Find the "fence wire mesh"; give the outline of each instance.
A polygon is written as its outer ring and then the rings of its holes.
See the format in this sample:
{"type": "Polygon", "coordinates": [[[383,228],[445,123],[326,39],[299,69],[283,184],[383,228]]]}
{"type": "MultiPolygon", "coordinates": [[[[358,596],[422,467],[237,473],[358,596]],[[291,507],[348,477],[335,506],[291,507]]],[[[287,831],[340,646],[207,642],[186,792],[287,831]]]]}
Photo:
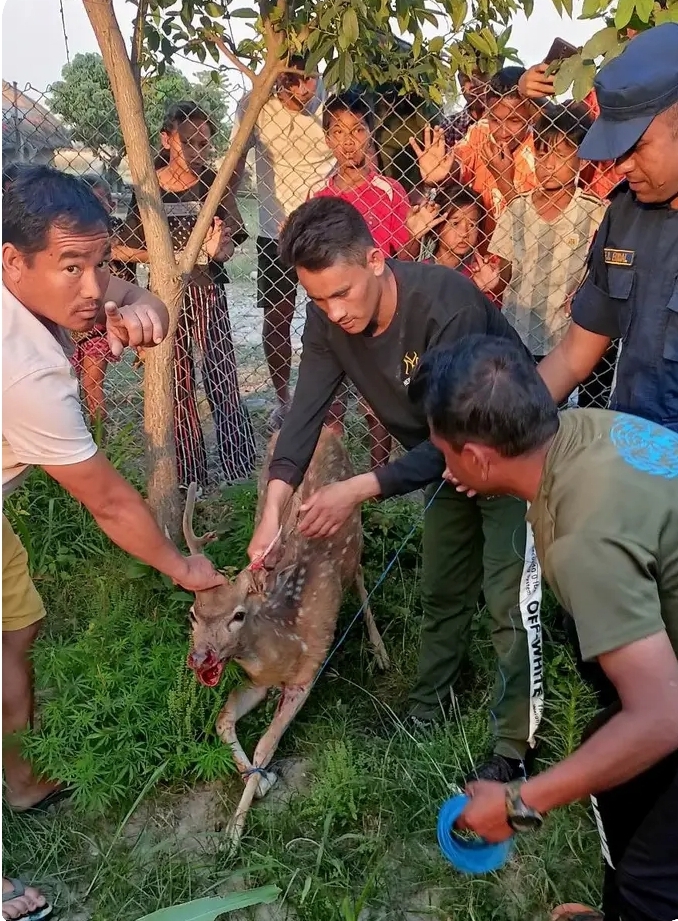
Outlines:
{"type": "MultiPolygon", "coordinates": [[[[605,198],[618,180],[612,165],[580,163],[575,152],[596,113],[595,97],[578,104],[526,98],[520,68],[506,68],[491,79],[479,74],[461,80],[462,95],[445,112],[393,88],[324,96],[320,80],[288,73],[260,114],[242,166],[220,206],[184,297],[175,344],[175,435],[180,484],[195,480],[205,489],[251,477],[272,431],[279,427],[290,402],[300,358],[306,299],[293,271],[281,264],[276,243],[282,224],[294,209],[316,194],[346,197],[362,212],[380,249],[391,258],[424,259],[453,267],[471,279],[503,311],[536,359],[545,355],[562,339],[569,325],[572,299],[585,274],[588,249],[606,209],[605,198]]],[[[123,150],[105,143],[88,147],[76,138],[111,137],[95,113],[79,125],[58,116],[58,93],[3,83],[3,163],[47,163],[84,177],[112,212],[113,271],[144,286],[150,280],[143,231],[123,150]]],[[[246,92],[226,86],[215,108],[213,96],[189,102],[166,98],[164,132],[149,128],[157,153],[156,165],[175,251],[183,248],[247,101],[246,92]]],[[[141,452],[143,439],[144,355],[127,354],[116,363],[99,328],[76,340],[74,360],[87,413],[112,436],[122,433],[141,452]]],[[[348,386],[339,393],[328,420],[345,431],[358,470],[383,463],[398,449],[365,402],[348,386]]],[[[614,343],[592,375],[569,399],[580,406],[606,406],[612,384],[617,348],[614,343]]]]}

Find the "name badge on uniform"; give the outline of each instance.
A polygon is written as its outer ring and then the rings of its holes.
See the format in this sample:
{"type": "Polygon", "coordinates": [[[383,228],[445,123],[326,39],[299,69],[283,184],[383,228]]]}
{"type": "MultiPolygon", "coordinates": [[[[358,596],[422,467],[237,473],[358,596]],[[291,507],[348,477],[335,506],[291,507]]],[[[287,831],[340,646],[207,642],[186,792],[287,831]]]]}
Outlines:
{"type": "Polygon", "coordinates": [[[626,266],[629,267],[634,264],[635,256],[635,251],[615,249],[611,248],[604,248],[604,258],[605,264],[612,265],[626,266]]]}

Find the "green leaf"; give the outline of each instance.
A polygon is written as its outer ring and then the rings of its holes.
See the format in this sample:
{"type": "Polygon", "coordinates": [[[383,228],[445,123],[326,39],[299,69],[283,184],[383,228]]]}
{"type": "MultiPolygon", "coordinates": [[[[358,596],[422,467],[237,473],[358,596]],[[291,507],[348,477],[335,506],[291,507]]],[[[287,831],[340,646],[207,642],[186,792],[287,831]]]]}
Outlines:
{"type": "Polygon", "coordinates": [[[562,0],[563,9],[567,14],[572,19],[573,9],[573,0],[562,0]]]}
{"type": "Polygon", "coordinates": [[[601,0],[584,0],[580,19],[586,19],[595,17],[598,13],[601,5],[601,0]]]}
{"type": "Polygon", "coordinates": [[[492,58],[492,51],[487,42],[482,36],[474,32],[468,32],[466,35],[466,39],[471,46],[482,54],[492,58]]]}
{"type": "Polygon", "coordinates": [[[467,0],[456,0],[452,8],[452,19],[453,31],[456,33],[464,26],[468,12],[468,5],[467,0]]]}
{"type": "Polygon", "coordinates": [[[224,16],[224,8],[219,4],[215,2],[207,2],[205,5],[205,11],[210,17],[215,18],[220,18],[224,16]]]}
{"type": "Polygon", "coordinates": [[[353,62],[349,54],[343,54],[340,59],[340,81],[343,87],[347,89],[353,84],[354,76],[354,67],[353,62]]]}
{"type": "Polygon", "coordinates": [[[222,898],[204,898],[185,903],[156,911],[142,917],[137,921],[212,921],[221,914],[260,904],[270,904],[276,900],[280,891],[276,886],[267,886],[244,892],[235,893],[222,898]]]}
{"type": "Polygon", "coordinates": [[[523,12],[526,18],[530,19],[529,18],[532,14],[534,7],[534,0],[523,0],[523,12]]]}
{"type": "Polygon", "coordinates": [[[573,99],[581,102],[592,88],[594,79],[596,74],[596,66],[593,64],[583,64],[581,68],[577,73],[574,80],[572,90],[573,99]]]}
{"type": "Polygon", "coordinates": [[[343,35],[347,43],[347,47],[354,44],[357,40],[359,35],[359,27],[357,14],[354,8],[350,7],[343,13],[341,28],[339,35],[339,40],[343,35]]]}
{"type": "Polygon", "coordinates": [[[259,15],[255,10],[246,8],[243,8],[231,11],[230,10],[229,17],[250,19],[251,18],[255,18],[259,15]]]}
{"type": "Polygon", "coordinates": [[[581,55],[577,54],[565,60],[560,67],[554,78],[554,91],[556,95],[562,95],[566,93],[576,77],[583,64],[581,55]]]}
{"type": "Polygon", "coordinates": [[[582,59],[591,61],[600,56],[605,54],[618,44],[618,32],[616,28],[612,27],[608,27],[597,32],[587,41],[582,50],[582,59]]]}
{"type": "Polygon", "coordinates": [[[648,23],[653,12],[654,8],[654,0],[635,0],[635,10],[637,15],[643,23],[648,23]]]}
{"type": "Polygon", "coordinates": [[[678,22],[678,5],[675,5],[670,8],[665,10],[658,10],[655,12],[654,19],[656,25],[658,25],[667,22],[678,22]]]}
{"type": "Polygon", "coordinates": [[[432,38],[428,44],[428,49],[431,54],[437,55],[441,53],[444,47],[445,43],[445,38],[441,36],[437,36],[432,38]]]}
{"type": "Polygon", "coordinates": [[[635,0],[619,0],[618,6],[615,15],[614,20],[615,26],[618,30],[626,27],[632,18],[635,7],[635,0]]]}

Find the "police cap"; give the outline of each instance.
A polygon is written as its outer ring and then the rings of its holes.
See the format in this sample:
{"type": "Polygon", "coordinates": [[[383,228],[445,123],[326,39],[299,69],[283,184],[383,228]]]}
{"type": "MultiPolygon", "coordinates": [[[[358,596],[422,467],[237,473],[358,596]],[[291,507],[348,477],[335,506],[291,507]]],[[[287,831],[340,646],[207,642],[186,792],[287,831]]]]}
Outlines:
{"type": "Polygon", "coordinates": [[[580,157],[591,161],[614,160],[624,155],[637,143],[655,117],[678,101],[678,23],[665,23],[644,31],[630,41],[626,49],[616,58],[602,68],[594,83],[600,114],[587,134],[579,149],[580,157]]]}

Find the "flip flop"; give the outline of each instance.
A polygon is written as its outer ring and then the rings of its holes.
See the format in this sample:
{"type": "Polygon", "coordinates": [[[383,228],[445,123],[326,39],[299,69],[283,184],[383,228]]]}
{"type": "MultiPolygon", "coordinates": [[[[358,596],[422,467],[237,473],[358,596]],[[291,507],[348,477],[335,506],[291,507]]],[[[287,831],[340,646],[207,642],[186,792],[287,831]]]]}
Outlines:
{"type": "Polygon", "coordinates": [[[71,786],[65,785],[54,790],[36,803],[30,806],[24,807],[17,807],[7,803],[8,808],[14,813],[20,814],[41,813],[46,813],[50,807],[61,801],[69,798],[73,795],[75,788],[71,786]]]}
{"type": "MultiPolygon", "coordinates": [[[[30,912],[18,916],[12,921],[44,921],[51,916],[53,912],[53,907],[48,901],[45,905],[30,912]]],[[[2,893],[2,900],[3,904],[23,896],[26,891],[25,885],[18,879],[8,878],[13,887],[10,891],[2,893]]],[[[3,919],[6,917],[3,912],[3,919]]]]}

